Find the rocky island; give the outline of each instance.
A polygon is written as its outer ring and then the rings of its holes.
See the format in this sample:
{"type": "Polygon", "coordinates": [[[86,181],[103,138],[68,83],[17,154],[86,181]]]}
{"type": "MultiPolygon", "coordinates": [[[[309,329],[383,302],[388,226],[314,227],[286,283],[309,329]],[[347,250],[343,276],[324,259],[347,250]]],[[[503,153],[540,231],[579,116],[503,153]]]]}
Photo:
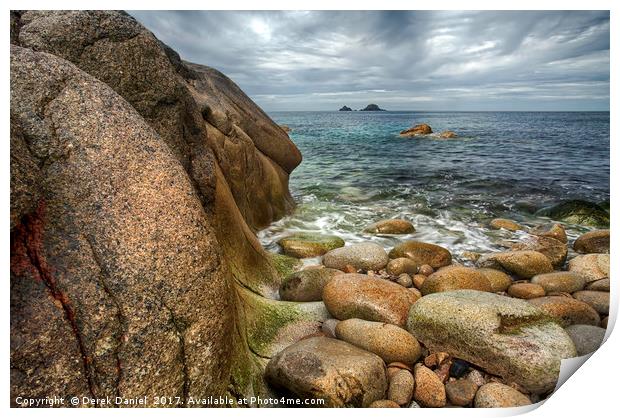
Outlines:
{"type": "MultiPolygon", "coordinates": [[[[289,176],[301,162],[302,155],[287,133],[287,125],[278,125],[229,78],[212,67],[187,62],[128,14],[115,11],[11,11],[10,208],[10,402],[13,407],[19,397],[40,398],[59,396],[70,407],[69,398],[147,398],[146,406],[185,407],[191,399],[221,398],[226,405],[247,406],[251,398],[300,401],[291,405],[339,407],[512,407],[532,404],[548,397],[557,382],[561,360],[593,352],[603,341],[609,313],[610,259],[609,213],[601,206],[576,199],[541,209],[544,223],[536,225],[516,219],[496,218],[475,227],[503,238],[501,251],[475,252],[466,238],[456,250],[439,244],[440,234],[433,230],[432,238],[420,239],[421,227],[414,218],[378,216],[369,223],[353,222],[363,239],[332,233],[298,232],[282,234],[268,252],[256,234],[293,211],[295,205],[289,190],[289,176]],[[587,227],[578,236],[567,233],[565,221],[587,227]],[[176,403],[155,404],[157,397],[177,399],[176,403]]],[[[431,126],[416,125],[405,136],[431,135],[431,126]]],[[[382,111],[372,103],[364,111],[382,111]]]]}
{"type": "Polygon", "coordinates": [[[385,109],[381,109],[378,105],[374,104],[370,104],[365,107],[365,108],[359,110],[362,111],[385,111],[385,109]]]}
{"type": "Polygon", "coordinates": [[[345,105],[343,107],[338,110],[341,111],[351,111],[353,110],[349,107],[345,105]]]}

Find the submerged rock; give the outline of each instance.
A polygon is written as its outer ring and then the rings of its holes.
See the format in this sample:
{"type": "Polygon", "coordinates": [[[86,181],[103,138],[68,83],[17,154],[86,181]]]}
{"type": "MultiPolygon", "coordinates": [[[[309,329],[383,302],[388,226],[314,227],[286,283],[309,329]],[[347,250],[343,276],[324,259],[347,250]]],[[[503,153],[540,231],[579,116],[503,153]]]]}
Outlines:
{"type": "Polygon", "coordinates": [[[582,235],[575,240],[573,247],[576,252],[585,254],[592,253],[609,253],[610,243],[610,232],[609,228],[604,230],[597,230],[588,232],[582,235]]]}
{"type": "Polygon", "coordinates": [[[439,137],[443,139],[449,139],[458,137],[458,135],[454,132],[449,130],[445,130],[440,133],[439,137]]]}
{"type": "Polygon", "coordinates": [[[575,356],[576,352],[571,340],[561,327],[548,317],[539,309],[524,301],[490,293],[471,290],[458,290],[425,296],[416,302],[411,308],[407,325],[408,330],[429,349],[448,352],[455,357],[463,359],[503,378],[517,382],[532,392],[543,393],[554,388],[558,377],[561,359],[575,356]]]}
{"type": "Polygon", "coordinates": [[[412,223],[406,220],[402,219],[389,219],[376,222],[364,229],[364,232],[367,232],[377,234],[409,234],[415,232],[415,229],[412,223]]]}
{"type": "Polygon", "coordinates": [[[582,200],[569,200],[555,205],[541,209],[536,212],[536,216],[545,216],[560,221],[568,223],[585,225],[599,227],[608,227],[610,219],[609,214],[604,208],[594,203],[582,200]]]}
{"type": "Polygon", "coordinates": [[[323,287],[333,278],[344,273],[339,270],[328,268],[314,268],[299,271],[287,276],[281,285],[279,289],[280,298],[285,301],[309,302],[314,301],[321,301],[322,297],[323,287]]]}
{"type": "Polygon", "coordinates": [[[447,266],[441,268],[429,276],[423,283],[420,290],[423,295],[427,295],[433,293],[461,289],[471,289],[489,292],[493,290],[487,277],[476,269],[467,267],[457,266],[447,266]]]}
{"type": "Polygon", "coordinates": [[[373,278],[365,275],[357,274],[344,274],[333,279],[324,287],[323,300],[331,315],[342,320],[356,318],[392,324],[404,327],[409,309],[417,299],[416,295],[406,288],[386,280],[373,278]]]}
{"type": "Polygon", "coordinates": [[[356,346],[379,355],[386,363],[398,362],[410,365],[414,364],[421,355],[421,348],[415,337],[400,327],[390,324],[368,321],[356,318],[352,318],[339,322],[335,330],[337,338],[348,342],[356,346]]]}
{"type": "Polygon", "coordinates": [[[525,395],[511,387],[497,382],[491,382],[480,387],[477,392],[475,398],[475,408],[502,408],[526,406],[531,404],[531,400],[525,395]]]}
{"type": "Polygon", "coordinates": [[[331,250],[323,256],[323,263],[326,267],[343,270],[348,266],[351,266],[358,270],[367,271],[376,271],[380,270],[386,266],[389,260],[387,253],[381,246],[375,243],[359,243],[331,250]]]}
{"type": "Polygon", "coordinates": [[[452,261],[451,253],[446,249],[438,245],[416,241],[407,241],[397,245],[390,251],[389,256],[391,259],[405,257],[411,259],[419,265],[428,265],[434,269],[441,267],[450,265],[452,261]]]}
{"type": "Polygon", "coordinates": [[[271,358],[265,370],[265,377],[268,383],[277,388],[284,389],[304,399],[325,399],[324,407],[367,407],[375,401],[383,399],[388,387],[385,366],[381,358],[374,354],[356,347],[343,341],[324,337],[312,337],[293,344],[271,358]]]}
{"type": "Polygon", "coordinates": [[[489,223],[489,227],[493,229],[505,229],[511,231],[515,231],[524,230],[524,227],[516,222],[509,219],[499,218],[495,218],[489,223]]]}
{"type": "Polygon", "coordinates": [[[527,251],[513,251],[485,254],[477,262],[478,266],[484,268],[493,268],[507,271],[522,278],[530,278],[538,274],[553,272],[553,267],[548,257],[539,252],[526,250],[527,251]]]}
{"type": "Polygon", "coordinates": [[[568,262],[568,270],[583,277],[586,281],[588,283],[599,280],[610,278],[610,256],[607,254],[588,254],[575,257],[568,262]]]}
{"type": "Polygon", "coordinates": [[[307,258],[320,256],[335,248],[343,247],[345,243],[341,238],[334,235],[325,235],[313,233],[295,233],[279,240],[278,244],[283,250],[286,255],[299,258],[307,258]]]}
{"type": "Polygon", "coordinates": [[[433,132],[430,126],[426,124],[419,124],[407,129],[400,132],[400,136],[403,137],[407,137],[432,134],[431,133],[433,132]]]}

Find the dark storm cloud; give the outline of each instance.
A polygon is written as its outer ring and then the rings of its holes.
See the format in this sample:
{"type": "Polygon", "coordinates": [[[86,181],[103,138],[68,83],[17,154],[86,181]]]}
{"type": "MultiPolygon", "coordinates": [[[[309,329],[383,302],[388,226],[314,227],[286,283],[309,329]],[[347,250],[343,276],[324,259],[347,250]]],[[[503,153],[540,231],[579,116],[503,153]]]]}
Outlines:
{"type": "Polygon", "coordinates": [[[609,109],[609,13],[581,11],[464,11],[430,11],[314,12],[292,11],[283,12],[201,11],[136,11],[131,13],[160,39],[178,51],[184,59],[217,68],[229,76],[256,101],[268,110],[332,110],[346,104],[357,109],[373,101],[389,109],[462,110],[500,110],[609,109]]]}

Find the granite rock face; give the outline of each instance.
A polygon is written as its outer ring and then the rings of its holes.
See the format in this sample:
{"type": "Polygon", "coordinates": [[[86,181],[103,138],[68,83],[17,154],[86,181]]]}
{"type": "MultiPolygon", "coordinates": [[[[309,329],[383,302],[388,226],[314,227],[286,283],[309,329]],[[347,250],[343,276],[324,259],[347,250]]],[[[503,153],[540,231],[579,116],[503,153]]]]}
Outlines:
{"type": "MultiPolygon", "coordinates": [[[[234,83],[216,70],[183,62],[178,55],[126,13],[113,11],[26,11],[11,14],[11,397],[78,396],[220,396],[232,389],[238,397],[262,392],[262,362],[248,349],[247,324],[256,306],[263,306],[261,295],[276,296],[288,262],[265,253],[253,232],[283,215],[294,206],[288,190],[288,175],[301,161],[300,153],[283,130],[268,118],[234,83]],[[255,302],[237,310],[242,286],[252,293],[255,302]]],[[[300,326],[308,331],[322,320],[320,307],[294,308],[284,302],[278,306],[278,322],[270,315],[261,316],[263,329],[286,323],[290,344],[304,333],[293,330],[297,313],[309,319],[300,326]]],[[[266,336],[266,346],[282,333],[275,332],[266,336]]]]}

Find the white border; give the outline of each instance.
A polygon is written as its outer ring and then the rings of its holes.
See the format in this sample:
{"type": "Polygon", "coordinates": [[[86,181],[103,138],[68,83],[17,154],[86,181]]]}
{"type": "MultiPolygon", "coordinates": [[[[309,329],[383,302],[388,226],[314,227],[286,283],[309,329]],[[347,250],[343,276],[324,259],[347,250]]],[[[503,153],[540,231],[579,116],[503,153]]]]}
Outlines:
{"type": "MultiPolygon", "coordinates": [[[[396,10],[400,9],[439,10],[451,9],[486,10],[611,10],[611,82],[610,94],[611,138],[616,138],[618,97],[614,75],[619,71],[617,58],[618,22],[616,14],[620,8],[617,1],[592,0],[580,2],[575,1],[513,0],[505,1],[471,0],[466,2],[453,0],[413,1],[383,0],[379,1],[361,0],[353,2],[329,0],[295,1],[276,0],[257,2],[238,0],[194,1],[178,0],[171,2],[153,0],[147,1],[53,1],[19,1],[3,2],[4,19],[3,44],[6,52],[2,56],[4,76],[2,80],[4,97],[2,104],[2,121],[5,134],[9,133],[9,51],[8,10],[13,9],[89,9],[162,10],[171,9],[254,10],[258,9],[275,10],[303,9],[310,10],[396,10]]],[[[444,409],[419,409],[414,412],[395,409],[383,410],[379,414],[410,415],[467,417],[508,416],[533,410],[529,416],[534,417],[569,416],[610,416],[618,396],[620,342],[617,333],[612,333],[606,342],[587,362],[587,366],[579,368],[571,378],[539,408],[522,408],[518,410],[444,409]]],[[[2,318],[2,338],[3,356],[0,401],[6,416],[25,417],[33,416],[72,417],[85,413],[85,410],[62,409],[35,410],[31,409],[9,409],[9,281],[7,273],[4,280],[4,306],[0,314],[2,318]]],[[[330,416],[348,415],[350,410],[330,410],[300,409],[293,411],[289,409],[257,409],[247,410],[209,409],[179,410],[153,409],[147,411],[149,417],[192,416],[228,416],[232,415],[287,416],[292,413],[302,417],[312,417],[317,413],[330,416]]],[[[5,222],[1,253],[4,269],[8,272],[10,262],[9,205],[10,176],[9,141],[5,136],[2,152],[2,163],[4,191],[2,198],[2,210],[5,222]]],[[[93,410],[87,413],[93,416],[108,417],[112,414],[123,416],[133,416],[144,414],[145,410],[117,409],[93,410]]],[[[613,327],[618,306],[618,283],[612,279],[612,303],[609,330],[613,327]]],[[[611,176],[612,220],[614,226],[617,213],[615,205],[619,182],[611,176]]],[[[611,171],[617,162],[617,146],[611,141],[611,171]]],[[[357,416],[376,416],[376,410],[359,409],[354,412],[357,416]]],[[[618,235],[612,237],[612,255],[620,251],[618,235]]],[[[612,257],[612,275],[617,278],[618,262],[612,257]]]]}

